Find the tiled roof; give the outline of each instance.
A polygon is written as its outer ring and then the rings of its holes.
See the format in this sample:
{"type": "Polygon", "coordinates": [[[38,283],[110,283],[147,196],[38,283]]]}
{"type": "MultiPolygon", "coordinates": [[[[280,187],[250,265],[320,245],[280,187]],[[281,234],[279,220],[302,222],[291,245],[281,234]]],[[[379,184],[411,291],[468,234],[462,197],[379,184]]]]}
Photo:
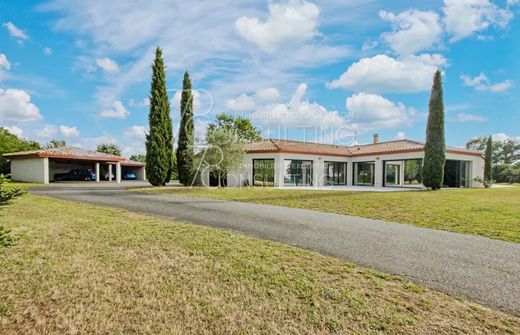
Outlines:
{"type": "Polygon", "coordinates": [[[121,162],[121,165],[125,166],[129,166],[142,167],[146,165],[145,163],[136,161],[128,160],[126,160],[121,162]]]}
{"type": "Polygon", "coordinates": [[[4,154],[4,157],[9,158],[37,157],[46,158],[44,157],[55,158],[77,159],[84,160],[115,161],[125,161],[126,159],[120,156],[112,155],[89,150],[79,148],[75,147],[59,147],[61,148],[44,149],[31,151],[27,151],[4,154]]]}
{"type": "MultiPolygon", "coordinates": [[[[414,152],[418,152],[424,150],[424,143],[408,140],[401,140],[382,142],[375,144],[344,146],[322,144],[307,142],[292,141],[271,139],[266,139],[261,141],[247,144],[245,149],[249,153],[276,152],[295,153],[323,155],[340,156],[350,157],[391,154],[395,153],[414,152]]],[[[480,152],[454,147],[447,147],[446,152],[481,156],[480,152]]]]}

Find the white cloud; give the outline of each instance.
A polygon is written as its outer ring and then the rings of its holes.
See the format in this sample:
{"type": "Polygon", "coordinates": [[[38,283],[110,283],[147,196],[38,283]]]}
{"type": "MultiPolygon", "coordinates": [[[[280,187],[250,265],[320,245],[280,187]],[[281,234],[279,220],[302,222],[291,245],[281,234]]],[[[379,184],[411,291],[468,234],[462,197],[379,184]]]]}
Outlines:
{"type": "Polygon", "coordinates": [[[8,31],[11,37],[15,38],[19,41],[22,41],[28,39],[29,37],[25,32],[16,26],[11,22],[5,22],[7,23],[3,23],[3,25],[8,31]]]}
{"type": "Polygon", "coordinates": [[[100,68],[105,72],[109,73],[118,72],[120,69],[119,65],[113,60],[107,57],[103,58],[97,58],[96,61],[97,66],[100,68]]]}
{"type": "Polygon", "coordinates": [[[44,47],[43,50],[44,55],[50,56],[51,54],[52,56],[53,51],[52,49],[48,47],[44,47]]]}
{"type": "Polygon", "coordinates": [[[126,119],[129,115],[130,114],[121,101],[116,101],[112,103],[112,108],[103,110],[99,115],[105,118],[126,119]]]}
{"type": "Polygon", "coordinates": [[[149,107],[149,99],[150,98],[146,97],[140,100],[130,99],[128,103],[128,106],[134,108],[142,108],[149,107]]]}
{"type": "Polygon", "coordinates": [[[424,91],[430,89],[433,81],[433,75],[438,68],[446,65],[447,61],[442,55],[436,54],[423,54],[416,56],[409,56],[398,59],[390,57],[386,55],[379,55],[369,58],[364,58],[353,64],[337,79],[328,84],[328,88],[343,88],[358,91],[363,91],[373,93],[392,93],[396,92],[405,93],[424,91]]]}
{"type": "Polygon", "coordinates": [[[403,132],[398,132],[395,137],[396,140],[402,140],[406,139],[406,134],[403,132]]]}
{"type": "Polygon", "coordinates": [[[91,137],[81,138],[76,142],[71,143],[71,146],[83,148],[90,150],[96,150],[97,146],[101,144],[113,144],[118,145],[118,143],[117,139],[112,136],[111,134],[107,133],[103,133],[102,135],[95,137],[91,137]]]}
{"type": "Polygon", "coordinates": [[[124,131],[124,135],[132,140],[137,141],[144,141],[146,137],[146,130],[144,126],[136,125],[134,125],[129,128],[128,128],[124,131]]]}
{"type": "Polygon", "coordinates": [[[413,54],[419,51],[430,49],[441,42],[442,28],[438,13],[431,11],[408,10],[397,14],[384,11],[379,11],[379,15],[382,19],[392,23],[392,31],[384,33],[380,36],[396,53],[403,55],[408,55],[413,54]]]}
{"type": "Polygon", "coordinates": [[[269,16],[265,22],[261,22],[258,18],[243,16],[237,19],[235,23],[235,27],[238,35],[245,39],[254,43],[262,50],[268,52],[273,52],[282,47],[286,47],[300,43],[304,41],[312,39],[317,33],[316,29],[318,23],[319,9],[315,4],[305,1],[295,0],[291,0],[286,3],[268,3],[269,16]]]}
{"type": "Polygon", "coordinates": [[[2,126],[2,128],[6,129],[8,132],[12,134],[18,136],[16,137],[22,138],[23,134],[24,133],[22,129],[16,126],[2,126]]]}
{"type": "Polygon", "coordinates": [[[366,51],[371,50],[377,47],[379,43],[376,41],[366,41],[362,46],[362,51],[366,51]]]}
{"type": "Polygon", "coordinates": [[[36,133],[37,136],[45,138],[50,138],[54,136],[57,132],[57,127],[53,125],[45,125],[40,131],[36,133]]]}
{"type": "Polygon", "coordinates": [[[485,30],[491,26],[501,28],[505,28],[514,15],[508,10],[500,8],[488,0],[444,0],[444,6],[443,10],[445,15],[444,22],[447,30],[452,36],[450,41],[454,42],[472,35],[477,32],[485,30]]]}
{"type": "Polygon", "coordinates": [[[508,7],[509,6],[515,5],[520,3],[520,0],[507,0],[508,7]]]}
{"type": "Polygon", "coordinates": [[[457,120],[460,122],[484,122],[488,120],[488,118],[484,116],[465,113],[460,113],[458,114],[457,115],[457,120]]]}
{"type": "Polygon", "coordinates": [[[0,89],[0,121],[12,121],[21,122],[38,121],[43,119],[37,106],[31,103],[31,96],[24,91],[16,89],[0,89]]]}
{"type": "Polygon", "coordinates": [[[258,90],[257,90],[255,94],[257,98],[258,98],[265,101],[278,101],[281,97],[280,93],[277,88],[269,87],[271,88],[266,88],[258,90]]]}
{"type": "Polygon", "coordinates": [[[336,111],[330,111],[321,105],[315,102],[310,102],[304,98],[306,94],[307,85],[302,83],[299,86],[289,102],[285,103],[269,104],[258,107],[255,112],[251,114],[251,119],[261,125],[272,126],[278,126],[297,127],[310,126],[322,128],[327,128],[345,126],[347,121],[336,111]]]}
{"type": "Polygon", "coordinates": [[[410,119],[417,113],[413,108],[407,108],[403,103],[395,103],[379,95],[364,93],[357,93],[346,99],[346,107],[349,113],[349,119],[352,124],[353,128],[361,130],[374,129],[390,129],[410,123],[410,119]]]}
{"type": "Polygon", "coordinates": [[[59,128],[60,133],[64,136],[67,137],[78,137],[80,134],[79,129],[78,131],[77,127],[71,127],[63,125],[60,125],[59,128]]]}
{"type": "Polygon", "coordinates": [[[241,112],[250,111],[254,110],[256,105],[254,99],[246,94],[243,94],[234,99],[228,99],[225,104],[225,107],[233,111],[237,111],[241,112]]]}
{"type": "Polygon", "coordinates": [[[11,65],[7,58],[4,54],[0,53],[0,81],[2,81],[7,75],[7,71],[9,71],[11,67],[11,65]]]}
{"type": "Polygon", "coordinates": [[[460,78],[462,79],[465,86],[472,87],[478,91],[488,91],[493,93],[497,93],[504,92],[510,89],[513,84],[513,80],[506,80],[502,82],[498,83],[491,83],[490,81],[484,73],[480,73],[478,76],[474,77],[463,75],[460,78]]]}

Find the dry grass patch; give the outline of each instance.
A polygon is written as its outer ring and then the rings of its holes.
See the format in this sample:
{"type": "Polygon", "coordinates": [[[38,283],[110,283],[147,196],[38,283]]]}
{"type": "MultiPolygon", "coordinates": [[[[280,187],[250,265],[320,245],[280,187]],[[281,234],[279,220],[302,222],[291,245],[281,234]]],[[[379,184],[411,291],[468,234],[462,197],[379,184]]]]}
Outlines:
{"type": "Polygon", "coordinates": [[[357,267],[339,260],[289,246],[202,227],[139,215],[124,211],[28,195],[0,210],[0,220],[19,237],[17,245],[0,251],[0,334],[171,333],[328,333],[520,333],[520,322],[518,318],[415,285],[395,277],[357,267]]]}
{"type": "Polygon", "coordinates": [[[184,195],[301,208],[370,218],[410,224],[418,226],[462,233],[477,234],[491,238],[520,243],[520,187],[476,189],[458,189],[437,191],[377,192],[322,191],[318,190],[290,190],[266,188],[233,188],[227,189],[191,188],[165,188],[142,190],[146,192],[155,192],[176,195],[184,195]]]}

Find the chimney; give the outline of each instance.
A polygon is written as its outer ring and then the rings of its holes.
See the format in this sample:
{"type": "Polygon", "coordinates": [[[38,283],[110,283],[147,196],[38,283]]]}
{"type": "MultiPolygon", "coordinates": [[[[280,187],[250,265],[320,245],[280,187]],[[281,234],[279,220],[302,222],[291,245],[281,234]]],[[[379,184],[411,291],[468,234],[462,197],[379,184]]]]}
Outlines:
{"type": "Polygon", "coordinates": [[[375,144],[379,143],[379,136],[376,132],[373,136],[373,143],[375,144]]]}

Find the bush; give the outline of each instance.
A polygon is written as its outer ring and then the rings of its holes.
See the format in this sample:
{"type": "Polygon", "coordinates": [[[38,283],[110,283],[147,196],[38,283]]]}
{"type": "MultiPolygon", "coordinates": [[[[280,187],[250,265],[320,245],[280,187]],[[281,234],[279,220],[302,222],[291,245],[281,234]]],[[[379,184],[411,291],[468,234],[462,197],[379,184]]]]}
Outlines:
{"type": "MultiPolygon", "coordinates": [[[[0,206],[6,205],[9,201],[24,194],[26,192],[22,189],[17,187],[6,188],[4,185],[10,181],[3,176],[4,175],[0,175],[0,206]]],[[[13,245],[15,242],[15,238],[10,235],[10,232],[11,231],[0,225],[0,247],[7,247],[13,245]]]]}
{"type": "Polygon", "coordinates": [[[2,226],[0,226],[0,247],[7,247],[11,246],[15,244],[15,238],[10,235],[10,233],[11,231],[2,226]]]}

